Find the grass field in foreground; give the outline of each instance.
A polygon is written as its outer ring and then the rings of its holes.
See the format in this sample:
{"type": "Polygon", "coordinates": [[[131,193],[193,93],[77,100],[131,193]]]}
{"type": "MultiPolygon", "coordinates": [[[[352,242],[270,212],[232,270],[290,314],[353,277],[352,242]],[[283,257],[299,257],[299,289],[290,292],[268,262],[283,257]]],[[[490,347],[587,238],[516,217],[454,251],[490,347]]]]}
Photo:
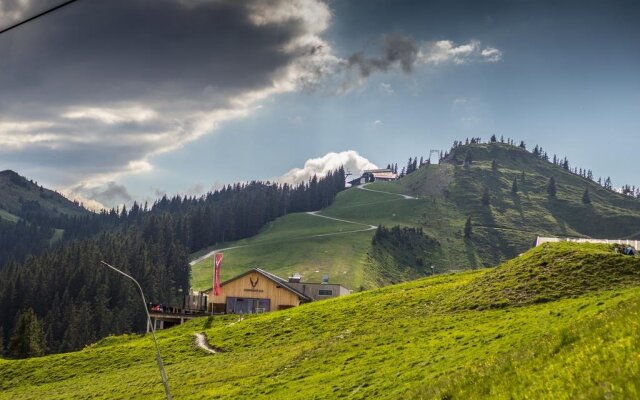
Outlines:
{"type": "MultiPolygon", "coordinates": [[[[273,313],[239,318],[235,316],[204,318],[158,333],[174,398],[263,399],[395,399],[414,398],[445,399],[572,398],[638,398],[640,379],[639,368],[640,260],[613,253],[607,246],[591,246],[564,243],[542,246],[501,266],[472,272],[437,276],[273,313]],[[210,343],[223,351],[218,354],[206,354],[193,345],[193,334],[205,331],[210,343]],[[505,284],[518,289],[496,300],[496,292],[504,292],[505,284]],[[473,302],[459,294],[472,291],[475,296],[473,302]]],[[[83,351],[18,361],[0,359],[0,399],[139,398],[161,398],[163,394],[149,337],[124,336],[107,338],[83,351]]]]}

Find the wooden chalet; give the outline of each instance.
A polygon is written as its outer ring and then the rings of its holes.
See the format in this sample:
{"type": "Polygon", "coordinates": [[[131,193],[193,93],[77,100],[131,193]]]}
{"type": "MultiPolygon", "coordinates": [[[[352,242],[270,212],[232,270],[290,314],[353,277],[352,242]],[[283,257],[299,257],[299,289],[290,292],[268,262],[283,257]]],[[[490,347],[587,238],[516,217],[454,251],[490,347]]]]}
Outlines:
{"type": "Polygon", "coordinates": [[[311,297],[290,286],[286,280],[259,268],[254,268],[221,284],[221,292],[219,296],[215,296],[212,289],[208,290],[209,312],[217,313],[252,314],[285,309],[298,306],[303,303],[312,301],[311,297]]]}

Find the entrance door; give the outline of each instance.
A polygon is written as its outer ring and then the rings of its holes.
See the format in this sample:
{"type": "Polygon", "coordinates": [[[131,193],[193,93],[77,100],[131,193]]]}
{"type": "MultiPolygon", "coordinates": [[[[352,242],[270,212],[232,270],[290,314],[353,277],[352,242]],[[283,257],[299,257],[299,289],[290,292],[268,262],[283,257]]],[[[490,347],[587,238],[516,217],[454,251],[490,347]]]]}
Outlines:
{"type": "Polygon", "coordinates": [[[270,300],[268,299],[245,298],[233,297],[227,297],[226,304],[226,312],[236,314],[249,314],[266,312],[270,311],[270,300]]]}

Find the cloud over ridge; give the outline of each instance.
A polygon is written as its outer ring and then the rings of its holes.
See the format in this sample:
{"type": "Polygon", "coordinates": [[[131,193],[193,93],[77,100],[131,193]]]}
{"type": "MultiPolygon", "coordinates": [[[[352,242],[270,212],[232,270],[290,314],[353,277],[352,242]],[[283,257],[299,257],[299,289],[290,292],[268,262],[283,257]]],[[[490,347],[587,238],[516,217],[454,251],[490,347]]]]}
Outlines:
{"type": "Polygon", "coordinates": [[[289,171],[280,177],[274,179],[275,181],[283,183],[296,184],[303,182],[307,182],[315,175],[319,177],[323,177],[329,172],[336,170],[341,166],[344,166],[345,170],[350,172],[355,176],[360,176],[363,170],[372,169],[376,169],[377,166],[354,150],[349,150],[340,152],[330,152],[321,157],[308,159],[302,168],[294,168],[289,171]]]}

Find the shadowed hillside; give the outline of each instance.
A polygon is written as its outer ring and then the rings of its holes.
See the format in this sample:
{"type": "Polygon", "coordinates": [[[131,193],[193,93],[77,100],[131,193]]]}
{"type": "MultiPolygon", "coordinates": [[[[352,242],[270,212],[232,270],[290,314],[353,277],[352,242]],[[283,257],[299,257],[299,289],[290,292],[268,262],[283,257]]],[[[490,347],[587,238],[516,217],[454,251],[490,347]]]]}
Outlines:
{"type": "Polygon", "coordinates": [[[61,215],[77,215],[88,214],[88,211],[76,202],[72,202],[60,194],[51,190],[42,187],[11,170],[0,171],[0,217],[15,222],[16,217],[25,217],[29,218],[35,216],[57,217],[61,215]]]}

